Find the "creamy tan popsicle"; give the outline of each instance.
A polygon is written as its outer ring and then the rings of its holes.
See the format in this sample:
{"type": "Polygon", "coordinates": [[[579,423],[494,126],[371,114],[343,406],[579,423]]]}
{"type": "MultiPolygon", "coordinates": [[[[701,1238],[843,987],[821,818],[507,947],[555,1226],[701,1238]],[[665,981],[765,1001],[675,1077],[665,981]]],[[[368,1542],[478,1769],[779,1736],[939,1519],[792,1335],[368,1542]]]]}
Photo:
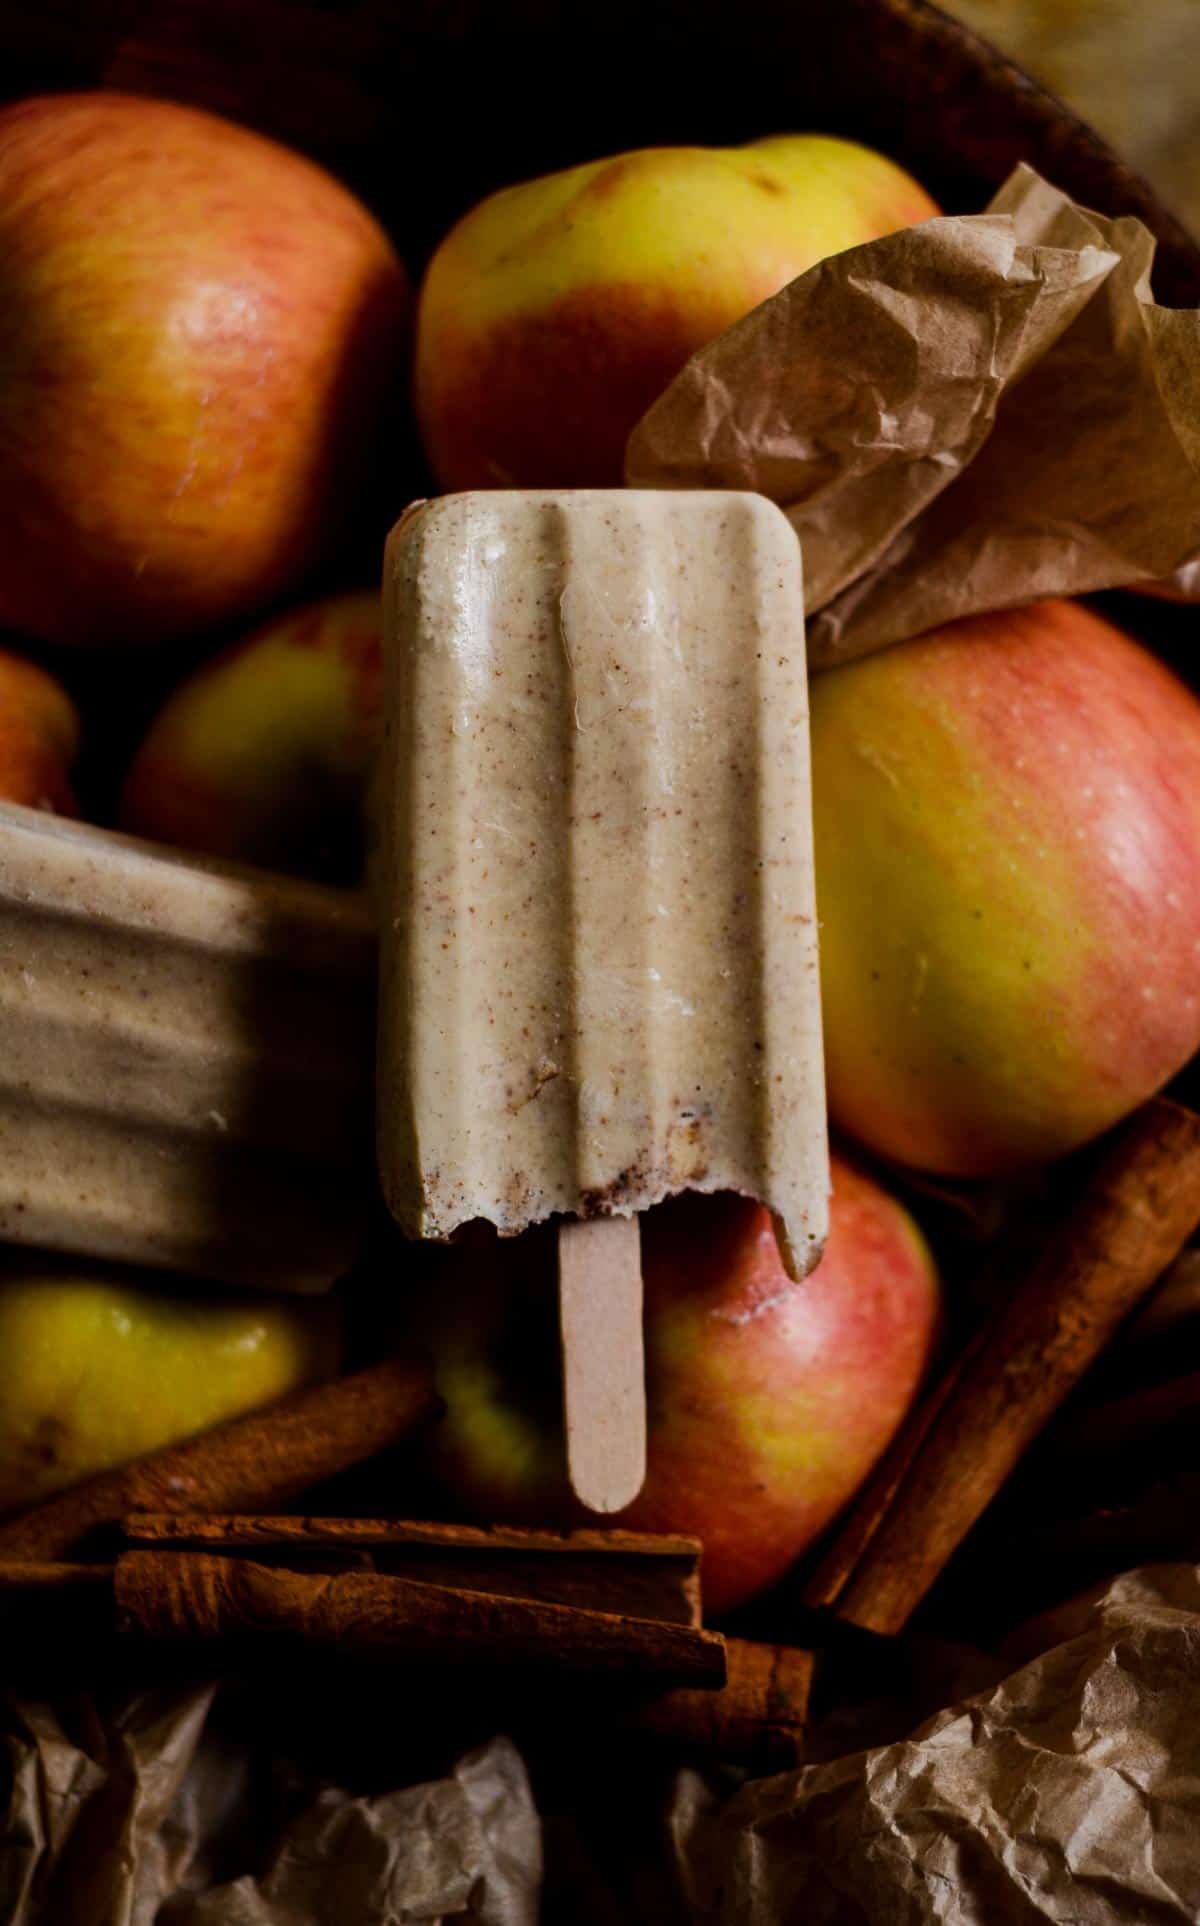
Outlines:
{"type": "Polygon", "coordinates": [[[240,1284],[308,1289],[328,1286],[353,1261],[368,1197],[361,1154],[369,1139],[371,1017],[374,992],[374,930],[363,905],[347,893],[191,858],[11,805],[0,805],[0,1239],[179,1270],[240,1284]]]}
{"type": "MultiPolygon", "coordinates": [[[[678,1190],[734,1190],[760,1198],[774,1211],[787,1265],[798,1276],[817,1260],[826,1231],[828,1179],[813,879],[801,567],[796,535],[773,504],[745,492],[572,491],[462,495],[419,505],[392,534],[385,571],[389,676],[379,1095],[381,1174],[390,1207],[409,1236],[445,1238],[476,1217],[511,1235],[544,1218],[626,1220],[678,1190]]],[[[581,1237],[593,1322],[610,1327],[619,1312],[614,1298],[596,1308],[595,1234],[581,1237]]]]}

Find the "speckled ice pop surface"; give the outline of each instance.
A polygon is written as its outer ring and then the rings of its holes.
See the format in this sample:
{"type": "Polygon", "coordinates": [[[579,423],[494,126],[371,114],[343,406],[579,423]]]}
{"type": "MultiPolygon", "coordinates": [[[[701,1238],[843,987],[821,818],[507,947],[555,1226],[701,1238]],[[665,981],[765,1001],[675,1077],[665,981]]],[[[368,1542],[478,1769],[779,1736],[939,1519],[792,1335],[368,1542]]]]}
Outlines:
{"type": "Polygon", "coordinates": [[[366,905],[351,894],[177,852],[14,805],[0,803],[0,1239],[263,1287],[317,1289],[330,1286],[354,1260],[368,1208],[371,1020],[374,985],[374,934],[366,905]]]}
{"type": "Polygon", "coordinates": [[[387,715],[383,775],[382,953],[379,1094],[381,1172],[391,1209],[408,1235],[441,1238],[478,1217],[510,1235],[554,1213],[629,1215],[683,1189],[742,1191],[772,1208],[797,1275],[817,1259],[827,1228],[828,1169],[818,981],[801,562],[796,536],[778,508],[750,492],[585,491],[465,493],[416,505],[393,531],[386,558],[387,715]]]}

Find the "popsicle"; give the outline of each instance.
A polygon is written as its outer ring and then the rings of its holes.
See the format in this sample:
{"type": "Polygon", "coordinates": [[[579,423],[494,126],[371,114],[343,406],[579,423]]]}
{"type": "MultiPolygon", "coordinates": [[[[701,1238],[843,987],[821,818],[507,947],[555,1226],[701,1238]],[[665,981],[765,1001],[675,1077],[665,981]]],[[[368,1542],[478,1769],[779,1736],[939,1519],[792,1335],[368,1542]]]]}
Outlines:
{"type": "Polygon", "coordinates": [[[828,1173],[813,877],[801,562],[796,536],[777,507],[749,492],[583,491],[466,493],[415,506],[388,542],[378,1118],[381,1179],[391,1211],[408,1236],[446,1239],[471,1219],[485,1219],[506,1236],[557,1213],[568,1454],[574,1488],[595,1510],[617,1510],[637,1492],[645,1462],[637,1214],[680,1189],[743,1191],[771,1207],[791,1274],[812,1268],[827,1230],[828,1173]]]}
{"type": "Polygon", "coordinates": [[[328,1286],[351,1263],[363,1224],[370,1168],[370,1093],[375,941],[367,906],[351,894],[189,857],[13,805],[0,805],[0,1239],[178,1270],[237,1284],[313,1289],[328,1286]]]}

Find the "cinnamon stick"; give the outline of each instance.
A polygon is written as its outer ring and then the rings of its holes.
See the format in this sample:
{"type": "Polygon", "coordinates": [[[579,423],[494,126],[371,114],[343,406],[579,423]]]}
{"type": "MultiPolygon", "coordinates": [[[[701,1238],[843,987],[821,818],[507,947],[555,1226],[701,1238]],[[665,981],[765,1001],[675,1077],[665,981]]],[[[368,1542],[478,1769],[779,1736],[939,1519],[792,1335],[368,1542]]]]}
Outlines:
{"type": "Polygon", "coordinates": [[[18,1562],[0,1564],[0,1639],[4,1656],[3,1678],[29,1690],[32,1673],[62,1683],[65,1671],[80,1666],[88,1668],[111,1651],[115,1630],[111,1565],[18,1562]]]}
{"type": "Polygon", "coordinates": [[[851,1504],[831,1542],[801,1589],[800,1603],[815,1608],[835,1605],[853,1572],[863,1563],[870,1545],[893,1503],[961,1372],[964,1362],[960,1357],[947,1368],[940,1379],[930,1385],[908,1415],[891,1444],[851,1504]]]}
{"type": "Polygon", "coordinates": [[[670,1742],[763,1770],[785,1770],[799,1762],[814,1667],[814,1655],[808,1650],[730,1638],[726,1640],[727,1681],[721,1690],[704,1692],[681,1687],[638,1704],[627,1723],[670,1742]]]}
{"type": "Polygon", "coordinates": [[[260,1563],[330,1573],[355,1567],[393,1576],[414,1577],[455,1588],[585,1607],[594,1610],[693,1626],[701,1624],[699,1540],[613,1529],[533,1530],[424,1521],[188,1514],[138,1514],[124,1522],[124,1540],[132,1548],[244,1554],[260,1563]]]}
{"type": "Polygon", "coordinates": [[[1087,1408],[1059,1425],[1039,1456],[1039,1472],[1056,1482],[1064,1475],[1078,1474],[1079,1469],[1116,1456],[1127,1457],[1152,1445],[1162,1445],[1169,1434],[1200,1433],[1200,1370],[1195,1370],[1087,1408]]]}
{"type": "MultiPolygon", "coordinates": [[[[347,1588],[318,1625],[309,1604],[316,1586],[293,1587],[290,1573],[264,1574],[281,1580],[275,1593],[253,1578],[243,1594],[235,1570],[220,1572],[215,1604],[209,1567],[233,1562],[214,1558],[177,1557],[165,1547],[140,1565],[131,1553],[114,1566],[31,1562],[0,1565],[0,1626],[19,1640],[44,1645],[38,1630],[49,1622],[56,1640],[68,1630],[80,1642],[115,1631],[114,1590],[124,1635],[236,1643],[230,1612],[236,1610],[254,1639],[302,1639],[323,1649],[333,1642],[342,1653],[367,1649],[347,1588]],[[231,1607],[228,1585],[232,1577],[238,1605],[231,1607]]],[[[814,1664],[812,1652],[736,1639],[725,1640],[726,1680],[720,1687],[677,1686],[645,1697],[646,1674],[657,1680],[676,1664],[676,1652],[649,1640],[645,1626],[627,1619],[597,1627],[600,1613],[568,1610],[534,1619],[537,1661],[581,1672],[616,1672],[623,1682],[643,1678],[641,1694],[611,1696],[593,1708],[627,1728],[762,1771],[787,1769],[798,1761],[814,1664]]],[[[501,1625],[498,1640],[486,1601],[480,1618],[464,1597],[451,1595],[450,1617],[430,1620],[428,1586],[404,1587],[404,1611],[418,1603],[424,1623],[431,1623],[434,1652],[409,1646],[393,1594],[383,1600],[388,1622],[378,1649],[419,1660],[439,1655],[501,1668],[517,1661],[513,1622],[501,1625]]],[[[699,1658],[715,1674],[712,1651],[721,1641],[706,1632],[699,1658]]],[[[137,1520],[153,1530],[176,1520],[137,1520]]],[[[630,1534],[582,1533],[582,1537],[634,1537],[630,1534]]]]}
{"type": "Polygon", "coordinates": [[[960,1607],[982,1620],[989,1643],[1028,1617],[1125,1569],[1161,1562],[1196,1563],[1200,1558],[1200,1475],[1188,1471],[1143,1490],[1114,1506],[1074,1508],[1060,1516],[1028,1516],[1023,1510],[978,1533],[955,1564],[946,1610],[952,1614],[960,1607]]]}
{"type": "Polygon", "coordinates": [[[326,1574],[278,1570],[249,1560],[196,1553],[138,1550],[121,1555],[114,1571],[114,1590],[119,1626],[124,1633],[191,1645],[216,1643],[231,1655],[244,1657],[294,1648],[353,1657],[569,1671],[713,1687],[725,1682],[725,1641],[717,1634],[696,1628],[593,1611],[541,1601],[515,1599],[360,1571],[326,1574]]]}
{"type": "Polygon", "coordinates": [[[1200,1250],[1187,1249],[1168,1271],[1131,1320],[1123,1339],[1124,1344],[1142,1346],[1188,1334],[1200,1338],[1200,1250]]]}
{"type": "Polygon", "coordinates": [[[61,1562],[5,1561],[0,1564],[0,1600],[6,1601],[18,1598],[46,1598],[52,1595],[66,1595],[79,1599],[107,1593],[111,1589],[113,1570],[111,1565],[61,1562]]]}
{"type": "Polygon", "coordinates": [[[1172,1261],[1200,1221],[1200,1116],[1160,1098],[1144,1106],[1126,1126],[1072,1214],[1027,1278],[997,1309],[966,1353],[886,1512],[836,1598],[837,1615],[874,1631],[898,1632],[1030,1444],[1123,1321],[1172,1261]]]}
{"type": "Polygon", "coordinates": [[[250,1511],[282,1507],[309,1489],[409,1436],[440,1409],[430,1366],[424,1359],[401,1356],[295,1394],[268,1408],[232,1420],[205,1433],[98,1476],[0,1524],[0,1561],[61,1559],[84,1554],[98,1536],[131,1513],[141,1511],[250,1511]]]}

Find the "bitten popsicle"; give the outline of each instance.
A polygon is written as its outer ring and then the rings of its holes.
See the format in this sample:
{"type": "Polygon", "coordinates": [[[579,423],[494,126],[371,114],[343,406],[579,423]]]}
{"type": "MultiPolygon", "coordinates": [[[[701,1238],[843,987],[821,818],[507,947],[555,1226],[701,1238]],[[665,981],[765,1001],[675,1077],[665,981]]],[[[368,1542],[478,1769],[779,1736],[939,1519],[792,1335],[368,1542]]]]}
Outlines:
{"type": "Polygon", "coordinates": [[[574,1487],[594,1510],[617,1510],[635,1496],[645,1468],[637,1214],[681,1189],[742,1191],[771,1207],[788,1269],[799,1277],[817,1261],[826,1232],[829,1187],[817,963],[801,567],[796,535],[777,507],[749,492],[585,491],[473,493],[417,504],[391,534],[385,584],[387,672],[378,1116],[381,1177],[391,1210],[408,1236],[444,1239],[477,1217],[509,1236],[557,1212],[568,1454],[574,1487]]]}
{"type": "Polygon", "coordinates": [[[371,1025],[374,999],[374,930],[364,904],[348,893],[194,858],[12,805],[0,805],[0,1239],[166,1268],[242,1285],[308,1289],[328,1287],[352,1262],[365,1219],[369,1190],[371,1025]]]}

